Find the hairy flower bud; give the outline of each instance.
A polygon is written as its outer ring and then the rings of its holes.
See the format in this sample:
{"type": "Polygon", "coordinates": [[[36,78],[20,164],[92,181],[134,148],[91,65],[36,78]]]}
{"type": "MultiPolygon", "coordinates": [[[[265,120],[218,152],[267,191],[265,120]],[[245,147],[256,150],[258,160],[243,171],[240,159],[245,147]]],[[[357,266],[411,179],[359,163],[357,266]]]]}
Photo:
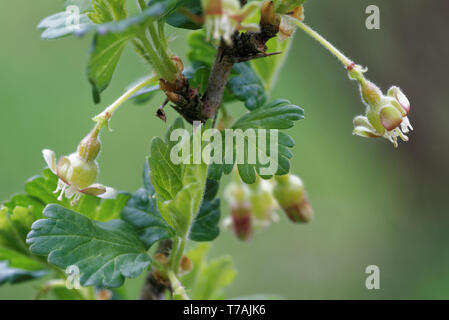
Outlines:
{"type": "Polygon", "coordinates": [[[252,231],[252,226],[251,207],[249,202],[236,202],[230,204],[231,213],[233,230],[237,238],[240,240],[246,241],[250,238],[252,231]]]}
{"type": "Polygon", "coordinates": [[[280,206],[287,215],[290,220],[294,222],[308,222],[312,220],[313,216],[313,211],[307,199],[303,184],[300,178],[290,174],[282,176],[276,178],[277,183],[273,190],[274,196],[280,206]]]}
{"type": "Polygon", "coordinates": [[[85,160],[87,161],[91,161],[96,159],[100,151],[101,147],[101,143],[98,136],[98,130],[94,129],[91,133],[86,136],[80,143],[77,151],[80,157],[85,160]]]}

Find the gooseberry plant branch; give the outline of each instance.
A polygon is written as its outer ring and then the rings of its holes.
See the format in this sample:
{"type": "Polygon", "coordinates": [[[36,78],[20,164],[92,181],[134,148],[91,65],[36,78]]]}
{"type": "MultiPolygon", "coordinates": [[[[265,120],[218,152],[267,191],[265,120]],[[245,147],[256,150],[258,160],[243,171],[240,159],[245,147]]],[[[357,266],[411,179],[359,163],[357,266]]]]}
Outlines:
{"type": "Polygon", "coordinates": [[[331,52],[346,68],[349,68],[355,63],[347,57],[338,49],[322,36],[317,32],[303,22],[296,19],[292,19],[297,26],[307,34],[317,41],[318,42],[325,48],[331,52]]]}
{"type": "Polygon", "coordinates": [[[114,112],[124,103],[128,100],[135,94],[146,86],[154,82],[158,79],[157,75],[151,75],[138,83],[129,89],[121,96],[99,114],[92,119],[96,122],[99,129],[108,124],[109,119],[113,116],[114,112]]]}

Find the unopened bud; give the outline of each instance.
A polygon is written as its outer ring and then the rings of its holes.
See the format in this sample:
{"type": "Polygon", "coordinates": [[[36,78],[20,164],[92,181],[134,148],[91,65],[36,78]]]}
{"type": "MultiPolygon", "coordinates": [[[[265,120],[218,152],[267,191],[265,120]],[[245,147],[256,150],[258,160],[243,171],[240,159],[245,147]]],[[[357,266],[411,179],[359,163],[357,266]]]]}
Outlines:
{"type": "Polygon", "coordinates": [[[239,240],[245,241],[249,239],[251,235],[252,231],[252,223],[251,210],[251,206],[249,202],[236,202],[230,204],[231,213],[232,219],[233,225],[232,223],[234,233],[239,240]]]}
{"type": "Polygon", "coordinates": [[[369,106],[373,107],[375,106],[380,102],[383,95],[382,92],[375,84],[368,80],[363,80],[360,84],[361,95],[364,100],[369,106]]]}
{"type": "Polygon", "coordinates": [[[90,133],[84,138],[83,138],[78,147],[78,153],[80,157],[87,161],[91,161],[96,159],[100,151],[101,147],[101,143],[98,136],[98,129],[94,127],[94,130],[90,133]]]}
{"type": "Polygon", "coordinates": [[[262,2],[261,9],[261,13],[260,24],[263,25],[278,25],[279,23],[279,18],[278,18],[275,10],[275,6],[272,1],[268,0],[266,0],[262,2]]]}
{"type": "Polygon", "coordinates": [[[313,211],[307,199],[303,184],[300,178],[291,174],[278,177],[276,177],[277,185],[274,187],[273,192],[275,198],[290,220],[294,222],[308,222],[312,220],[313,216],[313,211]]]}

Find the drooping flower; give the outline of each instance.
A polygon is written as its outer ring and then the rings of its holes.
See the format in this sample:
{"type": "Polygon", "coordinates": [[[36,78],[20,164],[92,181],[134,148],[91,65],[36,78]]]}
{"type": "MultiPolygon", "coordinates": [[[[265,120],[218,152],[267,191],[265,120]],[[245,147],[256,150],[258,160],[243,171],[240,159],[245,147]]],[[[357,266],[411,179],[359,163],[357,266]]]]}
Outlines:
{"type": "Polygon", "coordinates": [[[407,133],[413,129],[407,116],[410,110],[410,105],[409,101],[401,89],[395,86],[391,87],[385,96],[382,92],[375,84],[364,78],[363,71],[359,66],[355,66],[354,69],[349,71],[350,78],[358,81],[363,102],[367,105],[366,115],[355,117],[353,121],[354,125],[354,129],[353,134],[370,138],[383,137],[392,142],[396,148],[398,145],[398,137],[404,141],[408,141],[407,133]]]}
{"type": "Polygon", "coordinates": [[[116,194],[115,190],[95,182],[99,171],[96,159],[100,149],[100,142],[96,133],[93,131],[87,137],[83,139],[78,147],[77,151],[67,156],[62,157],[56,162],[56,156],[54,151],[47,149],[42,150],[44,158],[49,168],[58,178],[58,183],[55,193],[59,193],[58,200],[62,200],[64,195],[67,199],[71,200],[72,205],[76,204],[82,195],[86,194],[103,198],[113,198],[116,194]]]}
{"type": "Polygon", "coordinates": [[[313,210],[310,204],[309,204],[302,180],[297,176],[290,174],[282,176],[276,176],[276,181],[277,183],[273,190],[273,194],[279,205],[283,209],[287,216],[292,222],[301,223],[310,222],[313,217],[313,210]]]}
{"type": "Polygon", "coordinates": [[[205,25],[207,34],[206,38],[208,39],[212,38],[216,41],[220,41],[222,38],[229,46],[231,43],[231,37],[236,31],[243,30],[253,30],[257,31],[259,27],[257,24],[243,24],[243,21],[252,15],[259,6],[259,2],[250,2],[241,7],[239,0],[202,0],[202,5],[205,18],[205,25]]]}

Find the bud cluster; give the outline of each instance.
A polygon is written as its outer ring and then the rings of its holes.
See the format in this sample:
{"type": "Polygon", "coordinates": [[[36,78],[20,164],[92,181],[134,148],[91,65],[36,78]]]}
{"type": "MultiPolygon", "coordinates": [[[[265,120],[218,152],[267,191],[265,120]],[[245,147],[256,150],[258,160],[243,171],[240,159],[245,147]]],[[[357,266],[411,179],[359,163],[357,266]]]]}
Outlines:
{"type": "Polygon", "coordinates": [[[307,199],[303,184],[300,178],[291,174],[277,177],[271,180],[263,180],[259,178],[253,185],[246,185],[237,177],[238,181],[230,183],[227,187],[225,193],[230,209],[230,217],[225,220],[225,224],[231,226],[237,238],[244,241],[249,239],[252,233],[254,228],[264,228],[270,225],[271,221],[277,221],[278,217],[275,211],[280,208],[284,211],[289,219],[294,222],[310,222],[313,216],[313,211],[307,199]]]}

